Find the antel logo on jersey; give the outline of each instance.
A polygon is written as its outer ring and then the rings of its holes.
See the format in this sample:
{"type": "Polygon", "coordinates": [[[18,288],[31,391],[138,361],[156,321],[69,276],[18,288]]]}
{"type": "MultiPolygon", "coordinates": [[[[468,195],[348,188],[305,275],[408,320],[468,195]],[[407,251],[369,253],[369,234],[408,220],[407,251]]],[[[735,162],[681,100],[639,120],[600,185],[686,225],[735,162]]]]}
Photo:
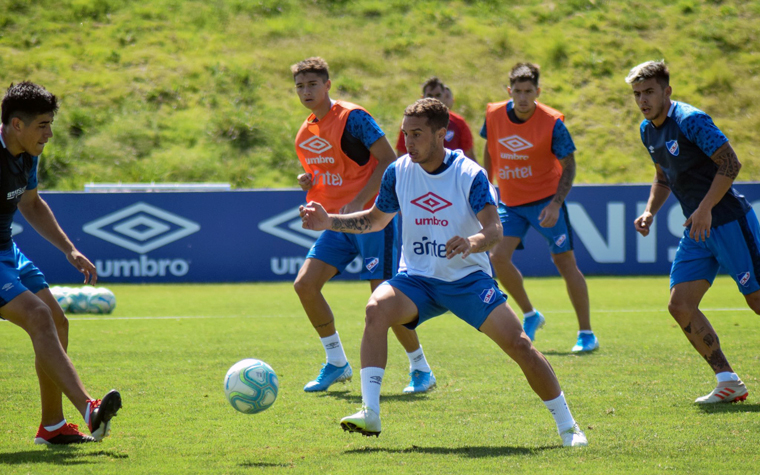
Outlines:
{"type": "Polygon", "coordinates": [[[737,277],[738,282],[743,286],[746,286],[749,281],[751,276],[750,272],[743,272],[745,273],[738,274],[737,277]]]}
{"type": "Polygon", "coordinates": [[[676,140],[674,140],[666,142],[666,146],[670,154],[674,156],[678,156],[679,154],[679,148],[678,144],[676,140]]]}
{"type": "Polygon", "coordinates": [[[508,137],[502,138],[498,140],[499,143],[508,149],[513,152],[518,152],[533,147],[533,144],[524,139],[518,135],[513,135],[508,137]]]}
{"type": "Polygon", "coordinates": [[[327,141],[317,136],[313,136],[298,145],[302,148],[308,151],[315,153],[320,154],[329,149],[333,146],[327,141]]]}

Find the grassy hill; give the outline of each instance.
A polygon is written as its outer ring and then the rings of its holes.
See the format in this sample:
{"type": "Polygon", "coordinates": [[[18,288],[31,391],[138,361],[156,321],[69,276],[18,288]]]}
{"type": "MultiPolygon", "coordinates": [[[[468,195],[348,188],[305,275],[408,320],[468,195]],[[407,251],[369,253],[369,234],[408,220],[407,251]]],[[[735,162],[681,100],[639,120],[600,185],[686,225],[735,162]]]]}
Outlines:
{"type": "MultiPolygon", "coordinates": [[[[663,58],[670,64],[675,99],[688,101],[708,112],[731,140],[744,166],[739,180],[760,179],[760,157],[755,147],[755,134],[760,128],[760,38],[760,4],[756,2],[708,0],[611,1],[467,0],[449,2],[381,0],[154,0],[150,2],[118,0],[0,0],[0,83],[4,86],[27,78],[44,85],[63,100],[52,140],[40,166],[45,189],[80,190],[85,182],[225,181],[237,188],[294,186],[299,167],[293,148],[293,138],[306,113],[295,95],[288,66],[306,57],[320,54],[329,61],[333,78],[333,97],[359,102],[371,112],[394,141],[404,107],[418,98],[420,83],[436,74],[455,90],[455,110],[463,114],[477,134],[483,121],[486,103],[506,99],[507,73],[514,62],[528,60],[542,65],[542,101],[563,111],[576,143],[580,183],[650,182],[654,170],[636,132],[641,118],[624,78],[631,66],[646,60],[663,58]]],[[[476,138],[476,149],[482,157],[483,140],[476,138]]]]}

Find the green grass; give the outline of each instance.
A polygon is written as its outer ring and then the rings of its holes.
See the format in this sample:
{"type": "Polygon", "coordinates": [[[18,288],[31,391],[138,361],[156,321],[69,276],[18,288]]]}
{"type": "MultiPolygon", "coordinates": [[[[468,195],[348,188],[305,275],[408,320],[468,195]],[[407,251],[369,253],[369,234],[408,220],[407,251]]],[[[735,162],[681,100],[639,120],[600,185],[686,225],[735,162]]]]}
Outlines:
{"type": "Polygon", "coordinates": [[[370,0],[155,0],[147,3],[133,0],[0,0],[0,86],[26,78],[44,84],[63,100],[55,126],[56,137],[47,146],[40,169],[42,188],[79,191],[87,182],[125,182],[224,181],[238,188],[293,187],[300,168],[293,149],[294,135],[307,113],[296,98],[288,66],[313,54],[325,57],[331,65],[333,97],[358,102],[372,112],[393,143],[404,107],[419,97],[419,87],[430,75],[439,75],[455,91],[455,107],[476,131],[475,149],[482,156],[483,141],[477,134],[483,122],[486,103],[505,100],[508,70],[515,62],[529,60],[542,65],[542,101],[563,111],[577,147],[577,183],[651,182],[654,170],[637,132],[641,116],[623,79],[631,67],[646,60],[664,58],[672,67],[674,96],[707,111],[730,139],[744,167],[739,178],[746,181],[760,179],[760,159],[754,146],[760,125],[759,35],[760,3],[740,0],[576,0],[564,1],[524,0],[388,1],[370,0]]]}
{"type": "MultiPolygon", "coordinates": [[[[400,394],[407,381],[408,360],[391,336],[388,367],[382,393],[383,434],[377,439],[341,432],[337,421],[360,406],[359,348],[368,289],[361,283],[330,283],[326,288],[349,359],[355,367],[355,381],[320,394],[305,394],[302,389],[323,361],[323,351],[289,284],[132,286],[112,285],[119,303],[112,316],[71,316],[70,353],[88,389],[98,396],[114,386],[122,392],[124,403],[109,438],[96,445],[58,449],[35,446],[32,441],[38,422],[39,412],[31,346],[24,332],[7,322],[0,324],[0,423],[3,429],[0,447],[0,473],[170,474],[183,473],[415,474],[566,473],[594,474],[675,472],[687,474],[725,472],[751,473],[760,461],[758,404],[760,365],[760,325],[729,278],[719,278],[702,305],[720,335],[724,351],[751,391],[746,403],[700,409],[691,402],[712,389],[715,381],[705,362],[692,349],[667,312],[667,278],[588,278],[593,308],[592,321],[602,348],[591,356],[569,354],[577,327],[560,279],[527,279],[528,290],[549,321],[535,342],[555,368],[574,415],[588,435],[590,446],[581,450],[561,449],[552,418],[530,389],[516,365],[505,357],[491,341],[449,314],[421,326],[420,338],[438,379],[437,390],[414,396],[400,394]],[[273,408],[250,417],[234,411],[224,399],[222,379],[229,366],[247,356],[270,362],[280,378],[280,393],[273,408]]],[[[71,422],[82,424],[70,403],[64,409],[71,422]]]]}

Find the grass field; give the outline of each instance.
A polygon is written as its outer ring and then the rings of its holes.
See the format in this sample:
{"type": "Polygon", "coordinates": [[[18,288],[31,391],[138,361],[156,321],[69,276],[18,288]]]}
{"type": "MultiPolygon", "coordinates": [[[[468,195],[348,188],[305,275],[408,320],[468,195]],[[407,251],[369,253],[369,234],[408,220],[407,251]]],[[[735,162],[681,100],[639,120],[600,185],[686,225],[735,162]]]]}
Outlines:
{"type": "MultiPolygon", "coordinates": [[[[414,397],[400,394],[408,379],[408,362],[398,342],[389,341],[389,362],[382,394],[383,433],[378,439],[341,432],[337,421],[360,407],[359,348],[367,289],[362,283],[334,283],[326,287],[349,358],[355,369],[355,381],[321,394],[305,394],[302,388],[323,363],[323,351],[289,284],[140,286],[112,285],[119,304],[111,316],[71,316],[70,353],[88,389],[98,397],[113,387],[121,391],[125,405],[114,423],[111,436],[99,444],[58,449],[32,445],[40,414],[30,341],[18,327],[0,321],[0,473],[112,474],[279,473],[318,474],[667,473],[753,473],[760,462],[760,381],[760,324],[729,279],[720,277],[702,305],[722,339],[724,351],[751,391],[746,403],[705,408],[692,405],[693,399],[710,391],[715,384],[709,368],[693,350],[666,311],[668,278],[589,278],[593,324],[602,346],[594,355],[580,356],[569,353],[577,328],[561,279],[529,279],[526,283],[536,305],[547,315],[547,326],[537,334],[536,345],[554,366],[574,415],[589,436],[589,448],[562,449],[551,416],[529,388],[519,370],[492,342],[449,314],[422,325],[419,336],[439,382],[436,390],[414,397]],[[280,378],[280,394],[273,408],[249,417],[234,411],[224,399],[222,379],[229,366],[247,356],[270,362],[280,378]]],[[[69,403],[64,408],[71,422],[83,424],[69,403]]]]}

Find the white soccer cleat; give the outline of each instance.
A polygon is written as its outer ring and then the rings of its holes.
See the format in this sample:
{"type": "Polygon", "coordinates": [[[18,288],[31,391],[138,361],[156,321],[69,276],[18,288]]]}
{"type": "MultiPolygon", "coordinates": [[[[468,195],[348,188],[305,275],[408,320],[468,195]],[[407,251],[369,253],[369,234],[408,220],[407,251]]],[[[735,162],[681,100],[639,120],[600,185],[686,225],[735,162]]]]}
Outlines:
{"type": "Polygon", "coordinates": [[[362,407],[360,411],[350,416],[345,417],[341,419],[340,424],[344,431],[353,432],[358,432],[366,436],[379,436],[381,429],[381,423],[379,415],[373,410],[365,405],[362,407]]]}
{"type": "Polygon", "coordinates": [[[563,446],[568,447],[574,447],[587,446],[588,442],[584,432],[582,431],[576,422],[571,428],[565,431],[560,434],[563,442],[563,446]]]}
{"type": "Polygon", "coordinates": [[[732,381],[720,382],[714,390],[710,394],[696,399],[694,403],[701,404],[728,403],[743,401],[747,399],[748,391],[743,382],[740,380],[738,381],[732,381]]]}

